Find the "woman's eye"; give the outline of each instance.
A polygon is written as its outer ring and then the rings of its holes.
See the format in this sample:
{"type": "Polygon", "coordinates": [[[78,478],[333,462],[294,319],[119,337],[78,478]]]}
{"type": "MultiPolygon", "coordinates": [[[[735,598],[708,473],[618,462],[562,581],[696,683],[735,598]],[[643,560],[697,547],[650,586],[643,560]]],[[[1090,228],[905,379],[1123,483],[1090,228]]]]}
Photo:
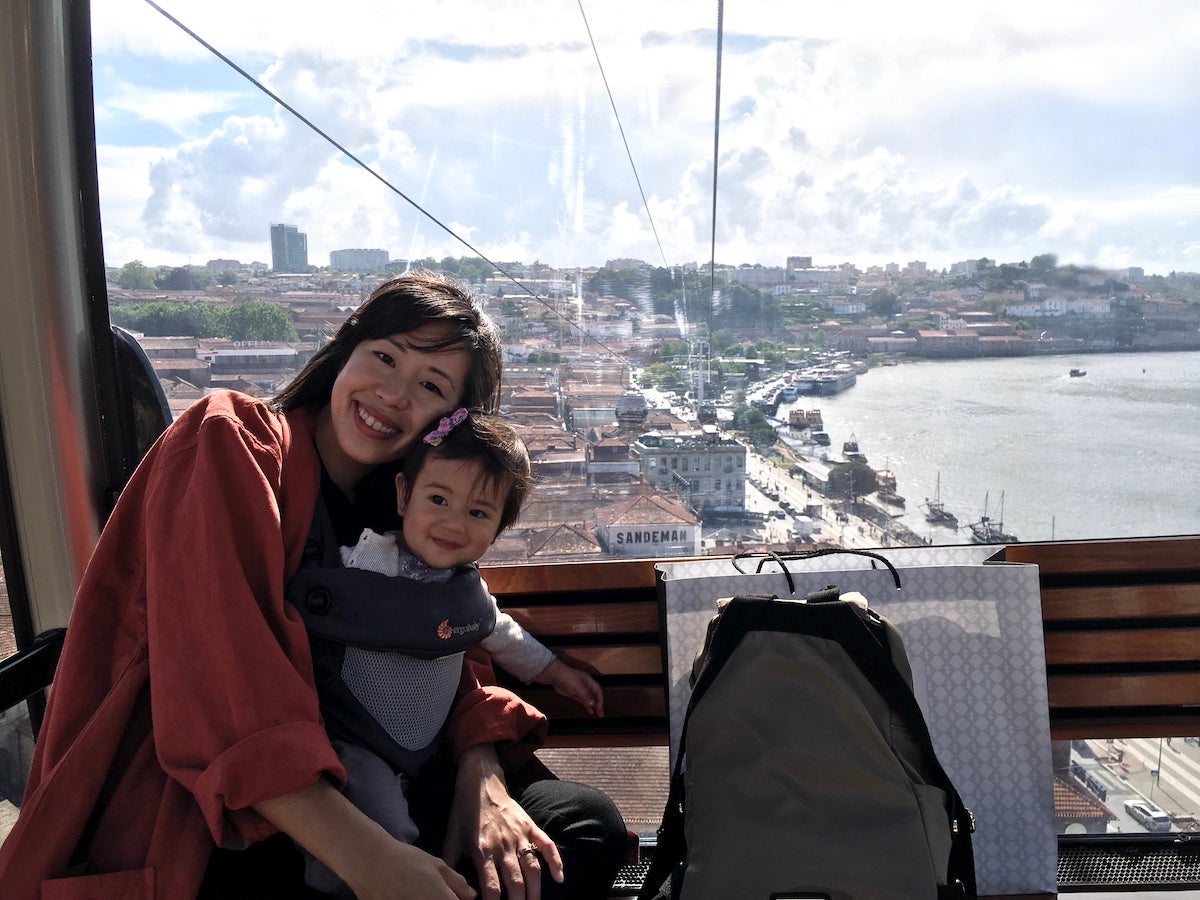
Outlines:
{"type": "Polygon", "coordinates": [[[375,356],[383,363],[394,368],[394,360],[388,353],[381,351],[373,351],[375,356]]]}
{"type": "Polygon", "coordinates": [[[445,394],[438,385],[432,382],[426,381],[421,383],[421,386],[427,390],[436,394],[437,396],[441,397],[445,394]]]}

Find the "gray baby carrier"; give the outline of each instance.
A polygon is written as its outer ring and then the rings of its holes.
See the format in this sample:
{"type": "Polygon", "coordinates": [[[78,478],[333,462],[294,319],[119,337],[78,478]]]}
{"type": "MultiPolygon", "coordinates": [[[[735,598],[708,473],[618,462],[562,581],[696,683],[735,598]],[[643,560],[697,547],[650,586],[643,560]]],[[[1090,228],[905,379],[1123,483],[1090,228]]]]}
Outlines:
{"type": "Polygon", "coordinates": [[[396,597],[399,578],[343,566],[324,503],[318,502],[300,569],[286,586],[286,598],[299,611],[307,627],[321,708],[329,738],[363,747],[386,761],[396,771],[412,775],[441,745],[448,713],[457,693],[465,650],[489,636],[495,625],[495,609],[474,567],[465,567],[446,582],[429,584],[403,579],[401,597],[396,597]]]}
{"type": "Polygon", "coordinates": [[[973,820],[935,756],[923,715],[912,692],[911,670],[897,631],[886,619],[856,603],[840,600],[836,586],[795,601],[770,596],[741,596],[722,603],[693,669],[693,688],[656,849],[639,900],[752,898],[758,900],[975,897],[975,883],[970,834],[973,820]]]}

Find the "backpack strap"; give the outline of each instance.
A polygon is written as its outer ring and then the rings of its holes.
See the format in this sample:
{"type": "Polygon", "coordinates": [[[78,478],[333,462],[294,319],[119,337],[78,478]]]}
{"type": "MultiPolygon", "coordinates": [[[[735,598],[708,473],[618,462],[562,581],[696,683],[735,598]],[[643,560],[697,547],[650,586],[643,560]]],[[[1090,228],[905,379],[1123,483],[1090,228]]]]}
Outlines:
{"type": "MultiPolygon", "coordinates": [[[[670,781],[668,797],[657,836],[657,842],[650,866],[636,900],[664,900],[677,896],[679,888],[679,869],[688,854],[684,829],[683,762],[685,755],[687,728],[693,709],[707,690],[724,661],[733,651],[747,628],[720,627],[728,621],[723,611],[711,623],[702,652],[703,663],[695,675],[670,781]]],[[[745,600],[761,601],[754,608],[764,608],[767,602],[777,599],[776,595],[743,595],[733,599],[727,609],[737,607],[745,600]]]]}
{"type": "MultiPolygon", "coordinates": [[[[971,835],[975,829],[973,818],[938,759],[924,715],[910,685],[896,667],[891,655],[879,652],[880,644],[868,623],[856,612],[853,617],[864,627],[840,630],[836,637],[855,664],[887,702],[902,718],[919,744],[923,755],[928,762],[938,787],[946,791],[951,804],[952,843],[947,875],[947,886],[939,892],[939,897],[975,897],[977,892],[971,835]]],[[[877,613],[869,611],[865,614],[878,620],[877,613]]]]}

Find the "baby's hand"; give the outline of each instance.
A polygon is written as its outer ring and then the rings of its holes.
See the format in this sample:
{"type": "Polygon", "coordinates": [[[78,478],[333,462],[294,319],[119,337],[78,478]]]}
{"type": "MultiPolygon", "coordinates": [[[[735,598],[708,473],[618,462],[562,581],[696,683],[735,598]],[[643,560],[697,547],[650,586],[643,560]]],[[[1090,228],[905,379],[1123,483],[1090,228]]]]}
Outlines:
{"type": "Polygon", "coordinates": [[[574,700],[582,705],[589,713],[598,717],[604,717],[602,689],[592,676],[586,672],[565,663],[560,659],[555,659],[539,675],[536,680],[542,683],[551,685],[556,693],[574,700]]]}

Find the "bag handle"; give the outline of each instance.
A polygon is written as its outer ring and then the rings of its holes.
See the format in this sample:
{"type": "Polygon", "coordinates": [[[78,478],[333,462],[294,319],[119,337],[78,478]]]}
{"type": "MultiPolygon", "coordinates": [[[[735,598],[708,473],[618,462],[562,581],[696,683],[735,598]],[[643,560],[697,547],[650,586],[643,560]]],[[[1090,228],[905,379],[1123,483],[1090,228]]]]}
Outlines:
{"type": "MultiPolygon", "coordinates": [[[[740,574],[750,574],[740,567],[739,560],[760,558],[754,574],[761,574],[763,565],[769,561],[775,562],[781,569],[787,580],[790,593],[794,596],[795,588],[793,577],[786,565],[785,560],[801,560],[842,553],[863,556],[883,563],[891,573],[897,591],[902,589],[900,576],[892,563],[884,556],[872,551],[850,548],[823,548],[810,551],[803,551],[781,555],[773,551],[757,552],[743,552],[735,555],[730,559],[734,567],[740,574]]],[[[872,561],[872,569],[877,568],[872,561]]]]}

